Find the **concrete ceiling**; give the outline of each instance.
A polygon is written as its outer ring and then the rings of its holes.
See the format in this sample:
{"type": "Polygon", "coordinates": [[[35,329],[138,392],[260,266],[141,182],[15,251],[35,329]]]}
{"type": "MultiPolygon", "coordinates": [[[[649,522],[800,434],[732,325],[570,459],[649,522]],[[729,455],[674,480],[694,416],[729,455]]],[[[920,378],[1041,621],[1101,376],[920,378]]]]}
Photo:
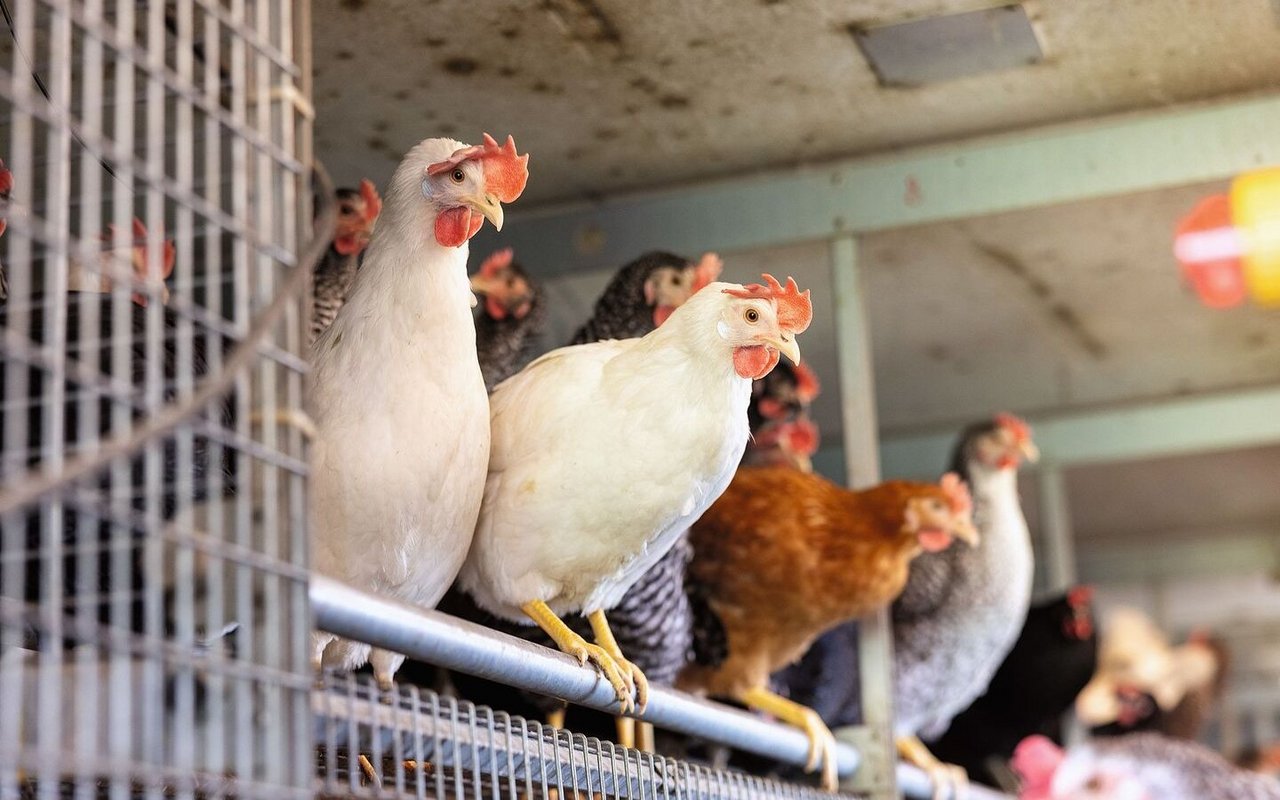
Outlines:
{"type": "Polygon", "coordinates": [[[383,183],[405,150],[422,138],[440,134],[475,141],[482,130],[512,134],[533,155],[526,204],[585,197],[1105,114],[1280,87],[1280,27],[1270,0],[1237,0],[1226,10],[1220,0],[1080,0],[1024,3],[1046,53],[1043,63],[912,88],[882,88],[850,35],[850,28],[998,5],[988,0],[703,0],[685,3],[584,0],[467,3],[414,0],[316,0],[314,13],[318,153],[341,182],[354,184],[363,175],[383,183]]]}

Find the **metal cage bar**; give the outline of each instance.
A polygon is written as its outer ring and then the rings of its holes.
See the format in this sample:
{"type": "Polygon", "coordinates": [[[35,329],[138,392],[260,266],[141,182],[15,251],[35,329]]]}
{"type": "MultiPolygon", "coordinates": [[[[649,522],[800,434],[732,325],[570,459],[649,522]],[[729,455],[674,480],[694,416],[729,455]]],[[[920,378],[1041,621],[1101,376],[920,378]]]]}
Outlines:
{"type": "Polygon", "coordinates": [[[301,408],[304,309],[283,290],[302,262],[300,240],[313,212],[308,194],[311,124],[298,90],[310,31],[295,31],[295,0],[17,0],[7,4],[0,36],[0,155],[13,177],[0,253],[6,287],[0,308],[0,622],[0,797],[309,797],[315,768],[307,748],[290,747],[311,735],[305,509],[306,460],[302,433],[286,423],[301,408]],[[248,351],[258,354],[225,394],[202,394],[248,351]],[[257,320],[283,302],[283,321],[260,340],[257,320]],[[156,427],[199,397],[201,407],[156,427]]]}

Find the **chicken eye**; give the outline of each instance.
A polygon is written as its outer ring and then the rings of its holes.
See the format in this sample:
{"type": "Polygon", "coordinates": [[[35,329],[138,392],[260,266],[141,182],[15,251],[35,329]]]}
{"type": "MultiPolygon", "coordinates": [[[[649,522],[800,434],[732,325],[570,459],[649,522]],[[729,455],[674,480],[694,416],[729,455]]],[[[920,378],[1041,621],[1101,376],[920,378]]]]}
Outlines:
{"type": "Polygon", "coordinates": [[[756,324],[759,320],[759,311],[753,308],[745,310],[744,319],[750,324],[756,324]]]}
{"type": "Polygon", "coordinates": [[[452,173],[451,177],[454,182],[460,184],[465,180],[465,173],[460,169],[455,169],[452,173]]]}
{"type": "Polygon", "coordinates": [[[936,512],[940,512],[944,510],[943,504],[940,500],[936,499],[932,499],[929,501],[930,509],[936,512]]]}

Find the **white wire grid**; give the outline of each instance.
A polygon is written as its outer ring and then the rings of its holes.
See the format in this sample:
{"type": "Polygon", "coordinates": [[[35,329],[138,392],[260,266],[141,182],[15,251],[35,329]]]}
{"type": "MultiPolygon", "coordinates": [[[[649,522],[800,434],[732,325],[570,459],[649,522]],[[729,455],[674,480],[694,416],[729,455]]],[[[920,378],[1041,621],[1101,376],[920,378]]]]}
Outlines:
{"type": "Polygon", "coordinates": [[[839,797],[816,789],[707,767],[628,749],[413,687],[403,687],[390,699],[367,680],[329,677],[324,689],[315,695],[318,757],[322,797],[485,798],[588,798],[592,800],[786,798],[798,800],[839,797]]]}
{"type": "Polygon", "coordinates": [[[7,289],[0,330],[0,797],[310,797],[315,763],[305,743],[310,735],[304,436],[296,423],[302,397],[304,306],[283,293],[298,261],[300,235],[310,230],[308,87],[304,48],[297,48],[292,0],[6,0],[0,48],[0,156],[14,177],[0,249],[7,289]],[[250,369],[237,372],[227,391],[205,402],[200,389],[239,360],[236,348],[247,340],[256,348],[250,369]],[[266,329],[261,318],[282,307],[282,321],[266,329]],[[174,416],[175,407],[195,402],[194,413],[174,416]],[[168,246],[174,269],[165,282],[168,246]]]}

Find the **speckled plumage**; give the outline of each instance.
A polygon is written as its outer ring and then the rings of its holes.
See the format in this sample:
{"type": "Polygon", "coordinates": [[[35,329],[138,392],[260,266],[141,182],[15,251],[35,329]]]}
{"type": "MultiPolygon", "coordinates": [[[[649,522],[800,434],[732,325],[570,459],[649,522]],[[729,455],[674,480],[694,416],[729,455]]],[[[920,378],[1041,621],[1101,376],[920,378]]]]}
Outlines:
{"type": "Polygon", "coordinates": [[[315,268],[313,283],[313,305],[311,325],[311,340],[313,341],[331,325],[349,294],[357,272],[360,258],[359,254],[342,255],[330,247],[315,268]]]}
{"type": "Polygon", "coordinates": [[[532,293],[532,303],[527,314],[522,317],[509,314],[504,319],[497,319],[485,312],[485,303],[480,303],[476,323],[477,352],[486,387],[490,392],[500,383],[527,365],[536,355],[537,336],[543,328],[546,320],[546,306],[542,289],[517,263],[512,262],[510,268],[527,282],[532,293]]]}
{"type": "Polygon", "coordinates": [[[1084,789],[1093,781],[1121,778],[1124,788],[1139,787],[1146,792],[1144,800],[1280,800],[1280,782],[1273,778],[1236,768],[1216,753],[1199,744],[1148,733],[1088,741],[1070,749],[1054,774],[1051,798],[1092,797],[1132,797],[1136,795],[1095,793],[1084,789]]]}
{"type": "Polygon", "coordinates": [[[611,339],[636,338],[654,330],[653,309],[644,299],[644,283],[653,271],[662,267],[683,268],[690,264],[689,260],[668,252],[654,251],[643,255],[624,266],[617,272],[596,302],[592,316],[574,335],[569,344],[580,344],[611,339]]]}

